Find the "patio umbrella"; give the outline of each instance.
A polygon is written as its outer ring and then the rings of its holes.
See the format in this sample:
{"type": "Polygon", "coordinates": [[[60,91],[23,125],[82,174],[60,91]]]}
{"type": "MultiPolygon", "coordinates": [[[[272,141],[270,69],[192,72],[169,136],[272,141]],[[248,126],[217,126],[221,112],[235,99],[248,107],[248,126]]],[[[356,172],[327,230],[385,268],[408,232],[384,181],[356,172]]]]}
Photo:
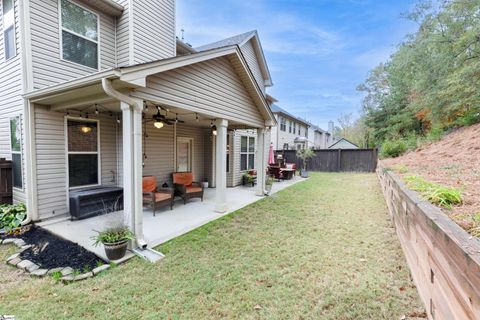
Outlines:
{"type": "Polygon", "coordinates": [[[275,164],[274,153],[273,149],[273,145],[271,142],[269,149],[269,151],[268,164],[271,165],[275,164]]]}

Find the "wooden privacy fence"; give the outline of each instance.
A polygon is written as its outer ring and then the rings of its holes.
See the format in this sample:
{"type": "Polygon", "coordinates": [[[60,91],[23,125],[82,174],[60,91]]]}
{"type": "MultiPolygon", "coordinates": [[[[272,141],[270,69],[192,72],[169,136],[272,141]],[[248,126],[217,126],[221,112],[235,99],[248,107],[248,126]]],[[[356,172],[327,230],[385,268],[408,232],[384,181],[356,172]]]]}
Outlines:
{"type": "Polygon", "coordinates": [[[416,193],[407,189],[397,176],[379,166],[377,171],[390,214],[392,218],[412,275],[420,296],[426,308],[429,319],[442,319],[455,320],[480,319],[480,241],[463,230],[439,209],[420,199],[416,193]]]}
{"type": "MultiPolygon", "coordinates": [[[[315,156],[307,161],[307,169],[311,171],[336,172],[375,172],[377,165],[378,157],[378,153],[376,149],[324,149],[320,150],[314,150],[315,156]]],[[[299,169],[303,167],[303,160],[298,158],[296,155],[296,150],[275,150],[276,155],[282,154],[286,163],[295,163],[299,169]]]]}

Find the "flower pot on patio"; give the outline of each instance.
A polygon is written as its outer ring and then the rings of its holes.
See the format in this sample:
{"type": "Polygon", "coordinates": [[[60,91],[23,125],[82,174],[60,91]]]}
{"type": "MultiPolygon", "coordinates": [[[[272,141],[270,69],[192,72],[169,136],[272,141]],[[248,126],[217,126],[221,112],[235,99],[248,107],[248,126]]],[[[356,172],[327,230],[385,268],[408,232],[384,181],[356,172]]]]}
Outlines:
{"type": "Polygon", "coordinates": [[[125,226],[114,228],[109,228],[102,231],[95,231],[99,234],[91,238],[94,240],[94,245],[97,246],[101,243],[104,245],[106,255],[109,260],[116,260],[120,259],[124,257],[126,253],[128,242],[130,240],[134,240],[135,238],[132,232],[125,226]]]}
{"type": "Polygon", "coordinates": [[[202,187],[205,189],[209,187],[209,182],[207,181],[203,181],[205,182],[201,182],[202,187]]]}
{"type": "Polygon", "coordinates": [[[104,243],[105,252],[108,259],[111,260],[118,260],[124,257],[126,253],[128,242],[129,241],[122,241],[122,242],[110,244],[106,243],[104,243]]]}
{"type": "Polygon", "coordinates": [[[308,178],[309,176],[309,172],[306,170],[302,169],[301,172],[301,177],[304,178],[308,178]]]}

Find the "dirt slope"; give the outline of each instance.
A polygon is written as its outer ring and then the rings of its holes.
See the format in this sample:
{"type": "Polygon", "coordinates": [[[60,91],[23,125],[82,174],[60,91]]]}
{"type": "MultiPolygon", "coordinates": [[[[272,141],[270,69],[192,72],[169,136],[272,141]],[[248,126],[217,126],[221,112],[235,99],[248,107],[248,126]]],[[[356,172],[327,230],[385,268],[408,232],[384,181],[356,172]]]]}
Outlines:
{"type": "Polygon", "coordinates": [[[398,158],[382,160],[384,166],[394,169],[400,176],[419,175],[430,181],[445,185],[456,187],[462,191],[463,204],[455,207],[451,210],[442,210],[454,219],[459,224],[467,230],[473,227],[473,216],[480,213],[480,123],[473,126],[459,129],[447,135],[440,141],[423,146],[414,152],[408,153],[398,158]],[[399,172],[408,170],[408,172],[399,172]],[[403,170],[398,169],[403,167],[403,170]]]}

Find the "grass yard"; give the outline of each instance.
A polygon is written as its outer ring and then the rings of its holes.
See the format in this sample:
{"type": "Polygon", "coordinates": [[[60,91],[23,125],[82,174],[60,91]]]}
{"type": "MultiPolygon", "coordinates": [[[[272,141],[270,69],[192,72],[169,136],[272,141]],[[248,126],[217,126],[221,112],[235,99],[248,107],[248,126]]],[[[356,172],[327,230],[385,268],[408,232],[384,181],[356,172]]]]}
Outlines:
{"type": "MultiPolygon", "coordinates": [[[[14,314],[19,319],[280,319],[399,319],[403,316],[412,317],[423,310],[394,230],[388,217],[386,208],[375,174],[314,174],[310,179],[158,247],[167,257],[156,265],[135,259],[89,280],[68,285],[57,283],[52,279],[31,279],[3,263],[0,267],[0,314],[14,314]]],[[[0,259],[5,260],[13,248],[0,247],[0,259]]]]}

